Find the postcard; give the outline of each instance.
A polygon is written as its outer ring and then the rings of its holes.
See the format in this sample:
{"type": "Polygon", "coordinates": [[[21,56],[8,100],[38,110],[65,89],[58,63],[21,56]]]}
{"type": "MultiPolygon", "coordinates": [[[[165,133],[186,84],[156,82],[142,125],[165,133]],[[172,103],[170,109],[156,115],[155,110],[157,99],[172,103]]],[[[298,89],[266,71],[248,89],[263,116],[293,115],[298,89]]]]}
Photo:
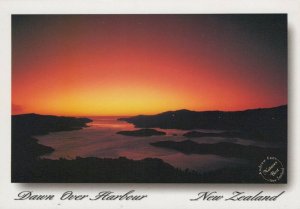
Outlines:
{"type": "Polygon", "coordinates": [[[165,14],[108,15],[12,15],[12,182],[83,183],[105,183],[109,182],[138,183],[287,183],[287,14],[165,14]]]}
{"type": "Polygon", "coordinates": [[[250,207],[266,204],[279,208],[288,202],[297,202],[295,189],[290,185],[297,185],[295,159],[296,139],[292,133],[294,129],[291,102],[290,76],[292,72],[291,60],[295,58],[291,49],[291,26],[295,21],[295,13],[283,10],[271,12],[179,12],[175,13],[115,12],[46,12],[39,10],[32,12],[14,12],[18,9],[5,15],[10,31],[11,65],[8,72],[10,89],[6,89],[7,106],[5,132],[5,163],[7,172],[3,181],[11,191],[2,196],[9,199],[4,201],[7,208],[37,208],[40,202],[45,203],[45,208],[77,208],[83,206],[91,208],[132,208],[140,208],[149,203],[149,208],[194,208],[202,205],[209,208],[218,208],[225,204],[235,209],[244,204],[250,207]]]}

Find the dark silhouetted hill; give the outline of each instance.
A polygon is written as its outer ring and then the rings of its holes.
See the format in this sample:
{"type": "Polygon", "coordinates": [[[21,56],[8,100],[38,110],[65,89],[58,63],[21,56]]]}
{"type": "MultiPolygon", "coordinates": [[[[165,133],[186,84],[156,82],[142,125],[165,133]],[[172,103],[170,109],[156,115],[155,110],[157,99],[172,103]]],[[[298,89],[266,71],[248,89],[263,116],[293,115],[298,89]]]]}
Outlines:
{"type": "Polygon", "coordinates": [[[88,126],[85,124],[93,121],[91,119],[85,118],[68,117],[60,116],[42,115],[31,113],[32,114],[28,114],[16,115],[12,116],[12,127],[13,131],[12,134],[16,135],[40,135],[47,134],[50,132],[64,131],[77,130],[88,126]],[[13,130],[16,129],[18,130],[18,132],[13,130]]]}
{"type": "Polygon", "coordinates": [[[287,141],[287,105],[279,106],[280,107],[255,109],[242,111],[230,111],[226,112],[222,111],[207,111],[199,112],[186,110],[170,111],[155,115],[143,115],[127,118],[122,118],[118,119],[134,124],[137,128],[151,128],[174,129],[190,130],[195,129],[207,129],[216,130],[237,131],[253,139],[272,141],[287,141]]]}

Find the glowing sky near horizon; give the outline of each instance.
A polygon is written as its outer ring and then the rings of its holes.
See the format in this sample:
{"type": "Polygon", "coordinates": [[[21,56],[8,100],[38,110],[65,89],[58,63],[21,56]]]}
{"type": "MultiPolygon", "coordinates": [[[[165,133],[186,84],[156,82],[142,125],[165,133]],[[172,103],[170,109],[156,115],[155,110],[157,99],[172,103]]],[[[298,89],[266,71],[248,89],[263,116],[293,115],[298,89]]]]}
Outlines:
{"type": "Polygon", "coordinates": [[[183,109],[200,110],[239,110],[253,108],[278,106],[287,103],[287,24],[285,15],[64,15],[12,15],[12,113],[16,114],[32,112],[42,114],[67,115],[123,115],[152,114],[170,110],[183,109]]]}

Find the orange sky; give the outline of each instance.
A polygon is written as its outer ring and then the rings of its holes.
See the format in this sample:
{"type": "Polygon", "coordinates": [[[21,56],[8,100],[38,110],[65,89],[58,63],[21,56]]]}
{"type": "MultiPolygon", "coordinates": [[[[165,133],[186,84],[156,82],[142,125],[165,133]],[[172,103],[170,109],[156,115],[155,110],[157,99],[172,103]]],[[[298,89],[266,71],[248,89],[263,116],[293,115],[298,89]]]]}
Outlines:
{"type": "Polygon", "coordinates": [[[238,110],[252,108],[277,106],[287,103],[286,15],[229,15],[225,16],[211,15],[102,15],[60,16],[51,15],[35,16],[26,16],[18,15],[12,17],[12,66],[12,114],[33,112],[41,114],[68,115],[123,115],[152,114],[170,110],[182,109],[201,110],[238,110]]]}

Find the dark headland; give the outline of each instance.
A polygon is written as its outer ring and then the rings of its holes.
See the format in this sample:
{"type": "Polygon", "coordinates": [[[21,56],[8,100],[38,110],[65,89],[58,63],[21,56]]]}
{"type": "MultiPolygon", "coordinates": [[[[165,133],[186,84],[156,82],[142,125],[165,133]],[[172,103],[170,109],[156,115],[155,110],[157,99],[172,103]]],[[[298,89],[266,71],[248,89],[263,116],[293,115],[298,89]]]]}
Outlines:
{"type": "MultiPolygon", "coordinates": [[[[170,111],[155,115],[143,115],[127,118],[122,118],[118,119],[134,124],[138,128],[150,128],[173,129],[180,129],[184,130],[201,129],[222,130],[226,130],[227,133],[222,133],[228,135],[232,135],[234,134],[255,140],[278,141],[286,141],[287,137],[287,105],[271,108],[254,109],[242,111],[230,111],[226,112],[222,111],[205,111],[199,112],[186,110],[170,111]]],[[[201,134],[191,133],[187,134],[185,135],[191,137],[201,134]]]]}

